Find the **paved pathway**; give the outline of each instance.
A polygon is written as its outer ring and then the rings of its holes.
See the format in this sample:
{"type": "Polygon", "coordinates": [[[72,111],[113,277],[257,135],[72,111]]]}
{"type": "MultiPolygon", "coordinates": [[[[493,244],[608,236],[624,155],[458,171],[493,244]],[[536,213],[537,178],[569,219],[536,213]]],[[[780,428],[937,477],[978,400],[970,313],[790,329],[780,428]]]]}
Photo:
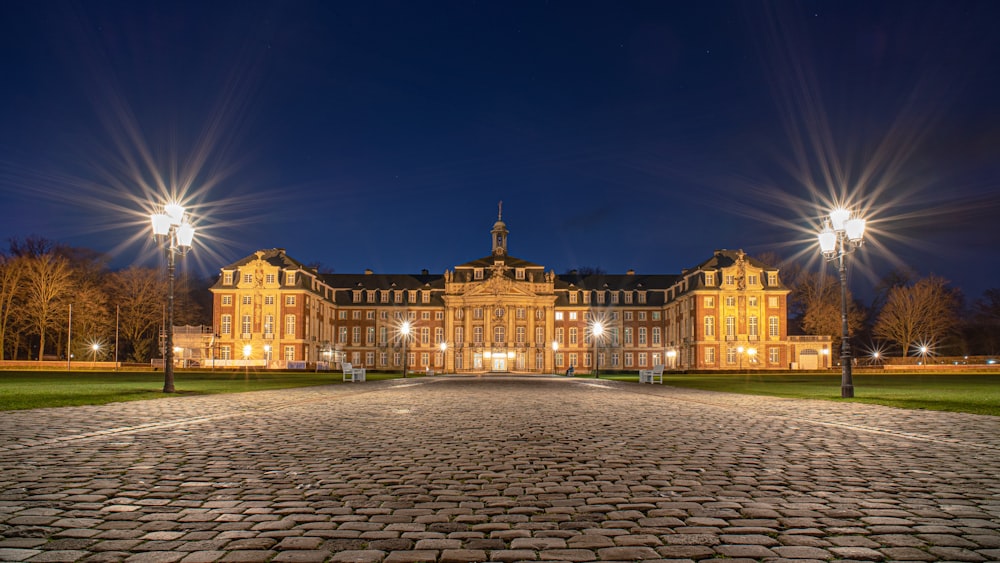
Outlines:
{"type": "Polygon", "coordinates": [[[865,405],[736,396],[628,383],[547,378],[438,378],[332,385],[321,388],[0,413],[0,561],[284,562],[461,563],[476,561],[654,561],[726,558],[732,563],[755,560],[1000,561],[1000,418],[894,409],[865,405]]]}

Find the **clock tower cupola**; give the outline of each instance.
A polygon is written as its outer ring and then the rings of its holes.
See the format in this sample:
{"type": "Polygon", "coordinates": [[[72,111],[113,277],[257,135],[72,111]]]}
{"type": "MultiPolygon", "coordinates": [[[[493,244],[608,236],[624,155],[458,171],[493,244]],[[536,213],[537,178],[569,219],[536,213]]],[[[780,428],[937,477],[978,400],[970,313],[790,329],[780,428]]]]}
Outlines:
{"type": "Polygon", "coordinates": [[[495,257],[501,257],[507,254],[507,241],[508,231],[505,224],[502,220],[502,200],[498,205],[498,219],[494,225],[491,232],[492,236],[492,252],[495,257]]]}

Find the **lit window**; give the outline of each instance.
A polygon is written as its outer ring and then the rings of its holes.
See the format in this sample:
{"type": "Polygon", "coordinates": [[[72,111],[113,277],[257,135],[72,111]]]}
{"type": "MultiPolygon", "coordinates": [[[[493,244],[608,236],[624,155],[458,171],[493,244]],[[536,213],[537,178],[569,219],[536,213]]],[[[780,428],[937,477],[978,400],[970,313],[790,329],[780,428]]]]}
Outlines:
{"type": "Polygon", "coordinates": [[[233,273],[231,272],[224,272],[223,279],[223,283],[226,285],[231,285],[233,282],[233,273]]]}
{"type": "Polygon", "coordinates": [[[273,295],[266,295],[264,301],[266,306],[267,305],[274,305],[275,301],[275,299],[273,295]]]}
{"type": "Polygon", "coordinates": [[[704,319],[704,337],[715,337],[715,321],[714,317],[710,316],[706,316],[704,319]]]}
{"type": "Polygon", "coordinates": [[[285,320],[285,334],[289,336],[294,336],[296,328],[296,315],[286,315],[285,320]]]}
{"type": "Polygon", "coordinates": [[[715,357],[715,347],[709,347],[705,349],[704,360],[706,364],[714,364],[716,360],[715,357]]]}
{"type": "Polygon", "coordinates": [[[247,284],[251,284],[253,281],[253,277],[251,273],[247,273],[243,275],[243,283],[247,284]]]}
{"type": "Polygon", "coordinates": [[[577,320],[577,313],[576,311],[573,311],[569,312],[569,320],[577,320]]]}
{"type": "Polygon", "coordinates": [[[245,305],[251,305],[252,303],[252,296],[248,295],[244,295],[242,298],[242,304],[245,305]]]}
{"type": "Polygon", "coordinates": [[[562,311],[558,311],[556,312],[555,313],[555,320],[559,321],[563,320],[563,313],[562,311]]]}
{"type": "Polygon", "coordinates": [[[223,295],[221,299],[221,304],[224,305],[232,305],[232,296],[230,295],[223,295]]]}
{"type": "Polygon", "coordinates": [[[231,334],[232,316],[230,315],[221,315],[221,334],[231,334]]]}
{"type": "Polygon", "coordinates": [[[706,272],[705,275],[705,285],[708,286],[714,286],[715,284],[715,280],[714,273],[712,272],[706,272]]]}
{"type": "Polygon", "coordinates": [[[288,306],[294,306],[296,302],[296,297],[294,296],[286,296],[285,299],[285,305],[288,306]]]}
{"type": "Polygon", "coordinates": [[[709,296],[711,297],[705,297],[704,300],[704,307],[707,308],[714,308],[715,304],[715,302],[714,297],[709,296]]]}

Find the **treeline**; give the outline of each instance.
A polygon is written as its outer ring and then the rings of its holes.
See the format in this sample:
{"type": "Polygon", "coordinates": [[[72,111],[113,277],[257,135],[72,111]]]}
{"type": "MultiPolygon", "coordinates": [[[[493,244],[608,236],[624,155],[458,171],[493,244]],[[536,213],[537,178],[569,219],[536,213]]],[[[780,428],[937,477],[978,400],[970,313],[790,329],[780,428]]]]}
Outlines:
{"type": "MultiPolygon", "coordinates": [[[[167,299],[167,282],[165,268],[134,266],[115,271],[110,270],[108,257],[88,249],[72,247],[38,237],[11,239],[7,250],[0,253],[0,359],[65,359],[68,350],[76,359],[110,359],[115,357],[114,346],[117,332],[119,361],[144,362],[160,356],[159,337],[164,323],[167,299]]],[[[196,280],[179,273],[175,285],[175,325],[210,324],[210,295],[207,289],[213,280],[196,280]]]]}
{"type": "MultiPolygon", "coordinates": [[[[870,303],[864,303],[848,292],[848,326],[855,358],[878,351],[882,355],[909,357],[923,355],[920,348],[925,347],[929,356],[968,356],[997,355],[1000,351],[1000,288],[989,289],[970,303],[959,289],[951,286],[946,279],[936,276],[921,277],[911,271],[897,270],[885,275],[875,288],[875,296],[870,303]]],[[[838,276],[833,273],[806,271],[796,263],[784,262],[776,255],[766,254],[758,258],[769,265],[780,267],[782,280],[791,290],[789,297],[789,318],[805,334],[834,336],[834,350],[839,350],[841,343],[841,291],[838,276]]]]}

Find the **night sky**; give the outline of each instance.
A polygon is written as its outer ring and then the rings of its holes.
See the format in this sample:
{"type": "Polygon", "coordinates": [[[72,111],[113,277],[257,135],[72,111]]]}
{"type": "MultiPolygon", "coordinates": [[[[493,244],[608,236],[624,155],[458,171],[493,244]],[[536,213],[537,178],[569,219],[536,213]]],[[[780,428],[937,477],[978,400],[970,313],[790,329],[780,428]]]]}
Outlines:
{"type": "Polygon", "coordinates": [[[174,196],[188,205],[199,231],[195,251],[183,267],[208,274],[261,248],[284,247],[292,257],[338,272],[437,273],[490,253],[489,234],[501,199],[511,254],[562,273],[574,267],[598,267],[608,272],[679,273],[725,248],[777,253],[821,269],[815,237],[822,216],[838,202],[853,206],[870,221],[868,242],[852,261],[852,290],[864,295],[886,271],[900,267],[945,277],[973,300],[986,288],[1000,287],[1000,32],[1000,2],[714,2],[463,1],[459,2],[181,2],[4,2],[0,10],[0,237],[41,236],[111,254],[113,267],[158,263],[147,223],[153,203],[174,196]]]}

